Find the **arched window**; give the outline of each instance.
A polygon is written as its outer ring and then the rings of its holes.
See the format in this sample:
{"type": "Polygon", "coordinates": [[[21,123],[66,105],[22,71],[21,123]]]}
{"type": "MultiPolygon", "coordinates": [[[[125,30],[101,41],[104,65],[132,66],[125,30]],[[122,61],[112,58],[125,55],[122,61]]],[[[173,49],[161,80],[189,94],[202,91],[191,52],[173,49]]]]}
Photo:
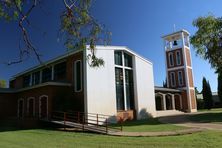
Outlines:
{"type": "Polygon", "coordinates": [[[173,52],[169,53],[169,66],[174,66],[174,64],[173,53],[171,53],[173,52]]]}
{"type": "Polygon", "coordinates": [[[181,65],[181,52],[180,51],[176,51],[176,59],[177,65],[181,65]]]}
{"type": "Polygon", "coordinates": [[[44,96],[40,96],[39,99],[39,117],[42,119],[47,119],[48,117],[48,96],[46,95],[42,95],[44,96]]]}
{"type": "Polygon", "coordinates": [[[19,118],[23,118],[24,116],[24,98],[23,100],[22,98],[18,100],[18,104],[17,113],[17,117],[19,118]]]}
{"type": "Polygon", "coordinates": [[[74,85],[75,83],[74,88],[75,86],[75,92],[79,92],[82,91],[82,63],[79,59],[78,61],[75,61],[74,66],[74,85]]]}
{"type": "Polygon", "coordinates": [[[27,111],[28,117],[34,117],[35,115],[35,98],[34,97],[30,97],[29,99],[28,97],[27,106],[27,111]]]}

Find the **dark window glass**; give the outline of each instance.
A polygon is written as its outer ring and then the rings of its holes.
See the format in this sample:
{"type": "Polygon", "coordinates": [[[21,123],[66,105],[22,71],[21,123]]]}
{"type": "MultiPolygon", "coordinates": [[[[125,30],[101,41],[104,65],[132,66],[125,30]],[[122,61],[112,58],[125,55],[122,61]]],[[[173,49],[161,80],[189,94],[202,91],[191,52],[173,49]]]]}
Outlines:
{"type": "Polygon", "coordinates": [[[181,56],[180,51],[177,51],[176,53],[177,65],[180,65],[181,63],[181,56]]]}
{"type": "Polygon", "coordinates": [[[40,83],[40,71],[33,73],[32,76],[32,85],[36,85],[40,83]]]}
{"type": "Polygon", "coordinates": [[[174,64],[173,58],[173,54],[171,53],[169,53],[169,58],[170,66],[173,66],[174,64]]]}
{"type": "Polygon", "coordinates": [[[54,66],[54,80],[57,81],[65,81],[66,79],[66,62],[61,62],[63,63],[60,63],[54,66]]]}
{"type": "Polygon", "coordinates": [[[126,53],[124,53],[124,63],[126,67],[132,67],[132,56],[131,56],[126,53]]]}
{"type": "Polygon", "coordinates": [[[174,88],[175,84],[175,73],[173,71],[171,74],[170,72],[171,78],[171,84],[174,88]]]}
{"type": "Polygon", "coordinates": [[[114,55],[115,53],[115,65],[122,65],[122,52],[120,51],[115,51],[114,55]]]}
{"type": "Polygon", "coordinates": [[[180,70],[178,73],[178,77],[179,85],[183,85],[183,79],[182,72],[180,70]]]}
{"type": "Polygon", "coordinates": [[[31,76],[29,75],[25,76],[23,78],[23,87],[27,87],[30,86],[31,76]]]}
{"type": "Polygon", "coordinates": [[[81,61],[77,61],[75,64],[75,90],[77,91],[81,91],[82,87],[82,66],[81,61]]]}
{"type": "Polygon", "coordinates": [[[116,86],[116,96],[117,110],[124,110],[124,93],[123,78],[123,70],[119,68],[115,68],[115,72],[116,86]]]}
{"type": "Polygon", "coordinates": [[[43,69],[42,74],[42,82],[46,82],[51,81],[52,72],[52,68],[50,67],[51,68],[47,68],[43,69]]]}
{"type": "Polygon", "coordinates": [[[133,77],[133,71],[131,70],[125,70],[125,83],[126,93],[127,109],[130,110],[134,109],[134,92],[133,77]]]}

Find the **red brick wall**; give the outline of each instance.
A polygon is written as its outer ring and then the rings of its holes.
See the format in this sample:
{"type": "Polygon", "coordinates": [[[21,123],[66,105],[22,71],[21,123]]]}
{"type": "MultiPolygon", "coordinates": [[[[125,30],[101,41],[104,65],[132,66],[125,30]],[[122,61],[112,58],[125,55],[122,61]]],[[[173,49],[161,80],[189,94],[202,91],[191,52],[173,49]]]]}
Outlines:
{"type": "Polygon", "coordinates": [[[185,65],[184,64],[183,55],[181,47],[180,49],[173,50],[171,51],[167,51],[166,53],[167,67],[167,68],[171,68],[181,66],[185,65]],[[181,64],[179,65],[177,65],[176,60],[176,52],[179,51],[181,56],[181,64]],[[169,54],[172,53],[173,53],[173,57],[174,61],[173,59],[174,63],[174,66],[170,66],[169,61],[169,54]]]}
{"type": "Polygon", "coordinates": [[[168,71],[168,73],[169,87],[171,88],[176,88],[185,87],[186,85],[185,73],[183,68],[179,69],[170,71],[168,71]],[[175,80],[176,84],[175,87],[173,87],[171,83],[171,80],[170,73],[173,72],[175,73],[175,80]],[[178,75],[178,71],[182,71],[183,85],[179,86],[178,75]]]}

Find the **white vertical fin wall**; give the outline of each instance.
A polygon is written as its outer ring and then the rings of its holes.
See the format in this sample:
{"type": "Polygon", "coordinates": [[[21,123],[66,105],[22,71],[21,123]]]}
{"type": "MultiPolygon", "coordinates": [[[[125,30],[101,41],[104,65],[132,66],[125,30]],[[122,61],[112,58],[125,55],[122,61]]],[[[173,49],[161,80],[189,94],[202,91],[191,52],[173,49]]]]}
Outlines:
{"type": "MultiPolygon", "coordinates": [[[[86,67],[87,73],[86,72],[87,86],[87,95],[86,102],[87,112],[90,113],[95,113],[108,115],[112,116],[116,116],[117,112],[116,105],[116,100],[115,79],[114,58],[114,50],[108,49],[110,50],[106,50],[105,47],[103,51],[103,49],[97,49],[96,52],[96,57],[100,57],[104,60],[105,64],[104,66],[98,68],[94,68],[90,67],[88,63],[86,63],[86,67]]],[[[87,49],[87,56],[90,52],[89,49],[88,51],[87,49]]]]}
{"type": "Polygon", "coordinates": [[[137,119],[141,119],[146,118],[149,116],[151,116],[155,117],[156,115],[155,95],[154,88],[154,84],[153,67],[152,63],[149,63],[143,59],[139,58],[140,57],[135,56],[135,62],[134,60],[135,69],[136,69],[134,73],[137,76],[134,76],[134,79],[136,82],[135,92],[136,96],[135,105],[137,112],[137,119]]]}

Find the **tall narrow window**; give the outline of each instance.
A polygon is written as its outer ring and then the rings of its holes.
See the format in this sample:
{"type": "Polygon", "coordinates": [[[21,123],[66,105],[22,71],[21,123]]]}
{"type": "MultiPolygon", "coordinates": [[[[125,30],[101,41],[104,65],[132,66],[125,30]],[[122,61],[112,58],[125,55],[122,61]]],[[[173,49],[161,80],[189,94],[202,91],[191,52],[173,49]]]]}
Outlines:
{"type": "Polygon", "coordinates": [[[119,65],[122,66],[123,65],[122,62],[122,51],[115,51],[114,53],[115,61],[115,65],[119,65]]]}
{"type": "Polygon", "coordinates": [[[171,53],[173,52],[169,53],[169,66],[174,66],[174,64],[173,53],[171,53]]]}
{"type": "Polygon", "coordinates": [[[124,90],[123,75],[123,69],[119,68],[115,68],[115,72],[116,86],[116,98],[117,110],[124,110],[124,90]]]}
{"type": "Polygon", "coordinates": [[[133,71],[131,70],[125,69],[125,82],[126,96],[127,110],[133,110],[134,108],[134,92],[133,77],[133,71]]]}
{"type": "Polygon", "coordinates": [[[181,65],[181,55],[180,51],[177,51],[176,53],[176,57],[177,65],[181,65]]]}
{"type": "Polygon", "coordinates": [[[130,54],[124,53],[124,66],[127,67],[131,67],[132,69],[132,56],[128,55],[130,54]]]}
{"type": "Polygon", "coordinates": [[[74,85],[75,88],[75,91],[78,92],[82,90],[82,62],[78,60],[78,61],[75,62],[75,67],[74,76],[75,80],[74,78],[75,87],[74,85]]]}
{"type": "Polygon", "coordinates": [[[182,71],[178,71],[178,78],[179,86],[182,86],[183,84],[183,78],[182,71]]]}
{"type": "Polygon", "coordinates": [[[176,83],[175,85],[175,73],[174,72],[170,72],[170,76],[171,84],[172,87],[175,87],[176,83]]]}

